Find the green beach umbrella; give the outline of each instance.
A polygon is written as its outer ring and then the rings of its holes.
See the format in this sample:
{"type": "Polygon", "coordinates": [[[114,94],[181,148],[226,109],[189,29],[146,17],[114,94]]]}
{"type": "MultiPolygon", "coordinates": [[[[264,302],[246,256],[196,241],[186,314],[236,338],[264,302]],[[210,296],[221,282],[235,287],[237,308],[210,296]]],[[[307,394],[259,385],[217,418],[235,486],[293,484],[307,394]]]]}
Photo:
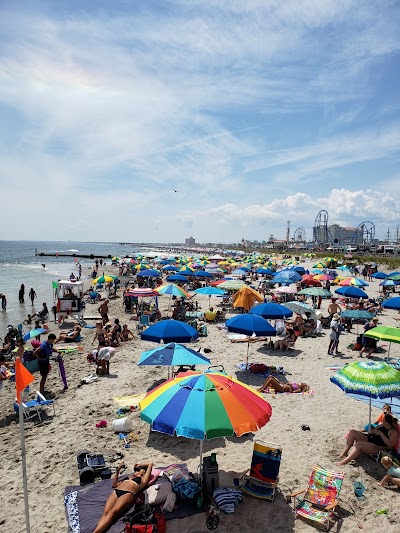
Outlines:
{"type": "Polygon", "coordinates": [[[391,342],[400,343],[400,328],[383,326],[377,326],[367,331],[364,335],[368,337],[380,340],[389,342],[389,347],[388,354],[386,359],[389,359],[390,349],[391,342]]]}
{"type": "Polygon", "coordinates": [[[370,397],[369,424],[371,424],[371,402],[372,398],[377,398],[382,399],[392,397],[400,396],[400,371],[384,362],[366,361],[348,363],[332,377],[331,376],[330,381],[340,387],[344,392],[366,396],[370,397]]]}

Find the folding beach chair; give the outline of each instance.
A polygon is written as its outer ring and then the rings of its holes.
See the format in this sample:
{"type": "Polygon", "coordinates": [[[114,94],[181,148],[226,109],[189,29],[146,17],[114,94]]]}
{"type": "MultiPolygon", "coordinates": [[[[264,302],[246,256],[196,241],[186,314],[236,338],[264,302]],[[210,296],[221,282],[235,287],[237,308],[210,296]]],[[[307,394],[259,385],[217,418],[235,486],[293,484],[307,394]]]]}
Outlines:
{"type": "Polygon", "coordinates": [[[279,471],[280,467],[282,450],[281,446],[260,441],[256,441],[253,448],[253,452],[249,476],[244,477],[245,483],[241,486],[241,490],[246,494],[257,498],[272,502],[274,500],[276,488],[279,481],[279,471]]]}
{"type": "Polygon", "coordinates": [[[332,520],[335,514],[335,510],[338,504],[338,498],[341,488],[343,482],[344,474],[327,470],[317,465],[314,465],[306,490],[291,494],[290,497],[293,501],[293,507],[296,518],[300,517],[310,521],[316,525],[323,528],[328,531],[331,525],[332,520]],[[305,495],[300,497],[301,493],[305,495]]]}
{"type": "MultiPolygon", "coordinates": [[[[38,402],[34,400],[33,400],[26,402],[22,402],[22,406],[23,410],[24,420],[28,420],[35,417],[36,415],[39,419],[39,421],[41,421],[40,410],[40,406],[38,402]]],[[[14,410],[16,413],[18,417],[19,415],[19,405],[16,400],[14,403],[14,410]]]]}
{"type": "Polygon", "coordinates": [[[52,406],[54,415],[55,415],[55,400],[53,399],[47,399],[38,391],[36,391],[37,398],[36,399],[36,400],[41,407],[46,408],[50,406],[52,406]]]}

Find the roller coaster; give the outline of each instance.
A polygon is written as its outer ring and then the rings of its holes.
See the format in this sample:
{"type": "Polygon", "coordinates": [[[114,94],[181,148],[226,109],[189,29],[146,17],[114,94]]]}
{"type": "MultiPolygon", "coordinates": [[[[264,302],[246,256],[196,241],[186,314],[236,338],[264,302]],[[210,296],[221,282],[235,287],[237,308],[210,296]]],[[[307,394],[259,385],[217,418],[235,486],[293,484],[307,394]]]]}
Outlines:
{"type": "MultiPolygon", "coordinates": [[[[314,223],[313,232],[313,242],[317,245],[321,245],[334,244],[334,239],[328,225],[329,217],[327,210],[320,210],[318,213],[314,223]]],[[[369,246],[375,243],[375,225],[370,221],[364,221],[358,225],[350,239],[351,243],[357,244],[365,246],[369,246]]]]}

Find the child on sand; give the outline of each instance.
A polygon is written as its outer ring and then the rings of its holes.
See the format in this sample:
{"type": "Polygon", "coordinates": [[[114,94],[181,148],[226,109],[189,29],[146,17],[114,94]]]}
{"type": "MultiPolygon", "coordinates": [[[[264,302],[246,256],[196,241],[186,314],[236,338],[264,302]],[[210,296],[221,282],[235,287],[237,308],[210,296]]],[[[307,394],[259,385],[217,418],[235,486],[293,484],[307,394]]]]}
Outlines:
{"type": "Polygon", "coordinates": [[[388,456],[384,456],[381,460],[382,465],[387,469],[387,473],[379,484],[384,487],[387,484],[393,484],[400,488],[400,465],[394,462],[392,458],[388,456]]]}

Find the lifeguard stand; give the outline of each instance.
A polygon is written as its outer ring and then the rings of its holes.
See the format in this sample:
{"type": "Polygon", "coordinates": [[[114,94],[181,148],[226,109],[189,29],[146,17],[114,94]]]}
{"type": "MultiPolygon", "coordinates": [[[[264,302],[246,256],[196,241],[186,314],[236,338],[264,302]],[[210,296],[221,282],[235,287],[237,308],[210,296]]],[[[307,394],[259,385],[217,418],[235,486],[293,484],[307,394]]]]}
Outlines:
{"type": "Polygon", "coordinates": [[[57,321],[62,321],[69,315],[76,316],[79,320],[81,317],[81,302],[83,301],[84,289],[84,282],[82,281],[60,280],[56,282],[55,293],[57,312],[57,321]]]}

